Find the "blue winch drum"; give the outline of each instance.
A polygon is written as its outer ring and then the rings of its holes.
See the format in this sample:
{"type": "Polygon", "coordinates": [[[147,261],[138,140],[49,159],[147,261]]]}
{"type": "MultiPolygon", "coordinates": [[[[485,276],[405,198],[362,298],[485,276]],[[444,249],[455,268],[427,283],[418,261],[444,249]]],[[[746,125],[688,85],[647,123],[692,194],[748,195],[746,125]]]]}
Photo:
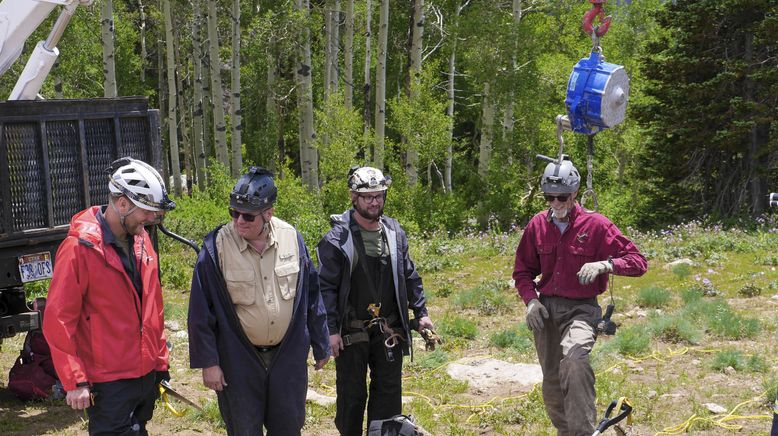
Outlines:
{"type": "Polygon", "coordinates": [[[623,66],[604,62],[600,52],[592,52],[589,58],[583,58],[575,66],[569,79],[565,103],[573,132],[588,134],[594,134],[604,129],[613,127],[624,121],[629,91],[629,79],[623,66]]]}

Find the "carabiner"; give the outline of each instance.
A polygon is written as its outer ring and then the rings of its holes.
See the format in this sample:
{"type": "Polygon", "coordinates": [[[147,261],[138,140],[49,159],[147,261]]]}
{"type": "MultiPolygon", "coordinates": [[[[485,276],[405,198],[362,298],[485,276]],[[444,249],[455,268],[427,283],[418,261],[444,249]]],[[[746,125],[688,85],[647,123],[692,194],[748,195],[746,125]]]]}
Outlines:
{"type": "Polygon", "coordinates": [[[603,5],[607,0],[589,0],[593,5],[592,9],[585,13],[582,22],[582,28],[584,32],[590,35],[593,33],[598,37],[602,37],[608,31],[612,18],[611,16],[605,16],[605,13],[603,9],[603,5]],[[595,27],[592,24],[595,17],[599,17],[600,25],[595,27]]]}

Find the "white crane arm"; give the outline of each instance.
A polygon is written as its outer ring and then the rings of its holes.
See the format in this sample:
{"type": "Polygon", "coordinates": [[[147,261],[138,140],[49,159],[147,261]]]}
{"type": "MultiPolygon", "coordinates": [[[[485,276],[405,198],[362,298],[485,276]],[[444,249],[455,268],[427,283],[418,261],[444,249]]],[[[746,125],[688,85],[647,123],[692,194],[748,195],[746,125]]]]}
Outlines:
{"type": "Polygon", "coordinates": [[[28,38],[40,25],[57,6],[65,6],[46,41],[39,41],[16,85],[9,99],[13,100],[22,99],[34,99],[59,54],[56,46],[77,6],[91,4],[93,0],[2,0],[0,4],[0,75],[4,74],[19,57],[28,38]]]}

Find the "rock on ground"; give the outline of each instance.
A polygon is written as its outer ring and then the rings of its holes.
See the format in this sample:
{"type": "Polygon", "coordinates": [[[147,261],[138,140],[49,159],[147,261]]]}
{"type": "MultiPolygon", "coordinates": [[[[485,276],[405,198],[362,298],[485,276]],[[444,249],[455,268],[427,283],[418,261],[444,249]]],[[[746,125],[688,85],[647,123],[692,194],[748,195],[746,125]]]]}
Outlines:
{"type": "Polygon", "coordinates": [[[531,364],[511,363],[486,357],[479,358],[466,358],[450,364],[447,369],[448,376],[461,381],[467,381],[470,387],[482,391],[490,391],[498,388],[503,389],[507,386],[524,388],[528,391],[534,385],[542,380],[542,372],[538,364],[531,364]]]}

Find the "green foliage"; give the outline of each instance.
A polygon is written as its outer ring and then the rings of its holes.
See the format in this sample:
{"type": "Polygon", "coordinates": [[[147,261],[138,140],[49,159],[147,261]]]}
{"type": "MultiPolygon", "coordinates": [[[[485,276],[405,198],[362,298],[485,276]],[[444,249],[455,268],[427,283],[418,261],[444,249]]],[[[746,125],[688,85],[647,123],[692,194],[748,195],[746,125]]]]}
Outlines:
{"type": "Polygon", "coordinates": [[[41,297],[47,297],[48,289],[50,285],[51,279],[46,279],[44,280],[37,280],[32,282],[28,282],[23,285],[26,296],[26,301],[32,301],[36,298],[41,297]]]}
{"type": "Polygon", "coordinates": [[[175,253],[178,255],[168,255],[160,256],[160,260],[161,280],[164,288],[174,290],[189,290],[191,285],[192,277],[192,273],[196,259],[194,252],[182,246],[176,247],[171,245],[179,242],[170,242],[171,247],[168,249],[167,254],[175,253]],[[183,249],[184,253],[180,253],[183,249]]]}
{"type": "Polygon", "coordinates": [[[670,293],[666,289],[654,286],[648,286],[640,289],[637,298],[637,304],[642,307],[661,308],[666,305],[670,298],[670,293]]]}
{"type": "Polygon", "coordinates": [[[439,348],[430,352],[417,354],[417,358],[415,359],[415,363],[424,370],[431,370],[439,368],[447,363],[451,360],[451,356],[445,351],[439,348]]]}
{"type": "Polygon", "coordinates": [[[532,333],[524,324],[520,324],[520,325],[496,332],[490,336],[489,345],[502,349],[509,348],[520,352],[524,352],[533,349],[534,345],[534,341],[532,333]]]}
{"type": "Polygon", "coordinates": [[[746,356],[741,352],[733,349],[721,350],[715,354],[711,363],[711,367],[715,370],[724,372],[723,371],[730,367],[738,371],[757,372],[765,372],[767,369],[767,364],[763,358],[757,355],[746,356]]]}
{"type": "Polygon", "coordinates": [[[651,334],[645,326],[639,325],[635,325],[619,329],[614,338],[607,342],[602,351],[606,353],[608,349],[614,349],[624,356],[637,356],[646,353],[649,349],[651,342],[651,334]]]}
{"type": "Polygon", "coordinates": [[[755,263],[760,265],[771,266],[778,266],[778,255],[772,254],[768,254],[763,256],[759,256],[755,259],[755,263]]]}
{"type": "MultiPolygon", "coordinates": [[[[229,206],[229,195],[236,181],[229,175],[229,171],[222,165],[212,160],[208,172],[209,183],[205,192],[201,192],[195,187],[191,196],[175,197],[177,208],[166,215],[165,224],[171,231],[194,241],[200,245],[204,237],[218,225],[226,223],[230,219],[227,211],[229,206]]],[[[170,248],[169,238],[161,237],[165,249],[170,248]]]]}
{"type": "Polygon", "coordinates": [[[717,299],[715,300],[701,300],[691,301],[684,307],[679,316],[685,319],[689,319],[702,322],[708,332],[720,337],[734,340],[746,338],[754,338],[761,330],[761,325],[758,319],[744,317],[733,311],[725,301],[717,299]]]}
{"type": "Polygon", "coordinates": [[[768,155],[775,147],[769,133],[776,120],[774,108],[778,102],[776,67],[778,60],[769,55],[775,48],[773,17],[778,10],[775,2],[735,0],[731,2],[672,2],[660,10],[657,20],[663,31],[648,36],[640,67],[647,80],[645,93],[649,97],[632,107],[653,145],[640,151],[638,173],[646,183],[638,183],[643,197],[637,208],[643,213],[640,225],[657,225],[709,213],[723,218],[758,213],[765,206],[759,190],[729,189],[733,186],[748,186],[755,183],[765,186],[776,177],[769,172],[755,170],[763,165],[754,161],[756,155],[768,155]],[[747,87],[732,87],[724,85],[740,79],[747,87]],[[733,8],[745,12],[732,15],[733,8]]]}
{"type": "Polygon", "coordinates": [[[683,263],[675,265],[672,269],[672,273],[680,280],[685,280],[691,273],[691,268],[688,264],[683,263]]]}
{"type": "Polygon", "coordinates": [[[692,345],[698,344],[703,336],[703,332],[689,319],[680,315],[659,315],[652,318],[648,327],[652,336],[665,342],[678,343],[684,343],[692,345]]]}
{"type": "Polygon", "coordinates": [[[477,287],[462,291],[455,296],[453,303],[458,307],[464,309],[476,309],[482,315],[488,316],[506,312],[513,307],[512,300],[507,298],[510,291],[507,282],[503,280],[492,280],[482,283],[477,287]]]}
{"type": "Polygon", "coordinates": [[[766,403],[772,406],[774,404],[778,401],[778,376],[773,375],[764,379],[763,386],[766,393],[767,402],[766,403]]]}
{"type": "Polygon", "coordinates": [[[691,287],[693,288],[688,288],[681,291],[681,298],[684,304],[686,305],[697,302],[702,299],[703,295],[701,291],[695,287],[691,287]]]}
{"type": "Polygon", "coordinates": [[[738,291],[738,295],[749,298],[753,298],[762,294],[762,289],[758,286],[752,283],[747,283],[741,287],[738,291]]]}
{"type": "Polygon", "coordinates": [[[359,162],[358,156],[365,156],[369,150],[371,137],[365,134],[361,115],[354,110],[349,111],[343,105],[343,95],[339,93],[330,96],[321,110],[317,111],[317,130],[316,145],[320,155],[319,173],[322,186],[321,195],[324,208],[329,214],[340,213],[350,206],[349,191],[347,185],[347,176],[349,168],[359,162]]]}
{"type": "MultiPolygon", "coordinates": [[[[433,63],[424,66],[423,71],[415,71],[410,83],[410,95],[400,94],[389,102],[389,110],[392,115],[389,121],[389,127],[395,129],[407,142],[402,143],[401,151],[414,150],[418,152],[419,158],[418,167],[421,172],[432,161],[442,163],[447,148],[450,143],[449,134],[452,127],[452,121],[445,113],[446,105],[445,94],[435,87],[438,77],[439,64],[433,63]]],[[[431,180],[427,183],[432,184],[431,180]]]]}
{"type": "Polygon", "coordinates": [[[437,325],[440,333],[444,336],[450,336],[467,339],[474,339],[478,331],[476,323],[468,318],[456,315],[445,315],[437,325]]]}
{"type": "Polygon", "coordinates": [[[275,179],[279,193],[277,202],[275,206],[275,216],[292,224],[302,234],[307,246],[311,249],[317,245],[321,237],[330,229],[329,218],[323,211],[323,206],[321,202],[321,197],[306,189],[303,185],[300,178],[294,176],[292,171],[287,168],[284,172],[285,177],[275,179]]]}
{"type": "Polygon", "coordinates": [[[203,411],[192,410],[193,413],[185,415],[188,419],[195,421],[202,420],[207,422],[215,428],[222,429],[226,428],[223,420],[221,414],[218,404],[215,400],[207,400],[202,406],[203,411]]]}

